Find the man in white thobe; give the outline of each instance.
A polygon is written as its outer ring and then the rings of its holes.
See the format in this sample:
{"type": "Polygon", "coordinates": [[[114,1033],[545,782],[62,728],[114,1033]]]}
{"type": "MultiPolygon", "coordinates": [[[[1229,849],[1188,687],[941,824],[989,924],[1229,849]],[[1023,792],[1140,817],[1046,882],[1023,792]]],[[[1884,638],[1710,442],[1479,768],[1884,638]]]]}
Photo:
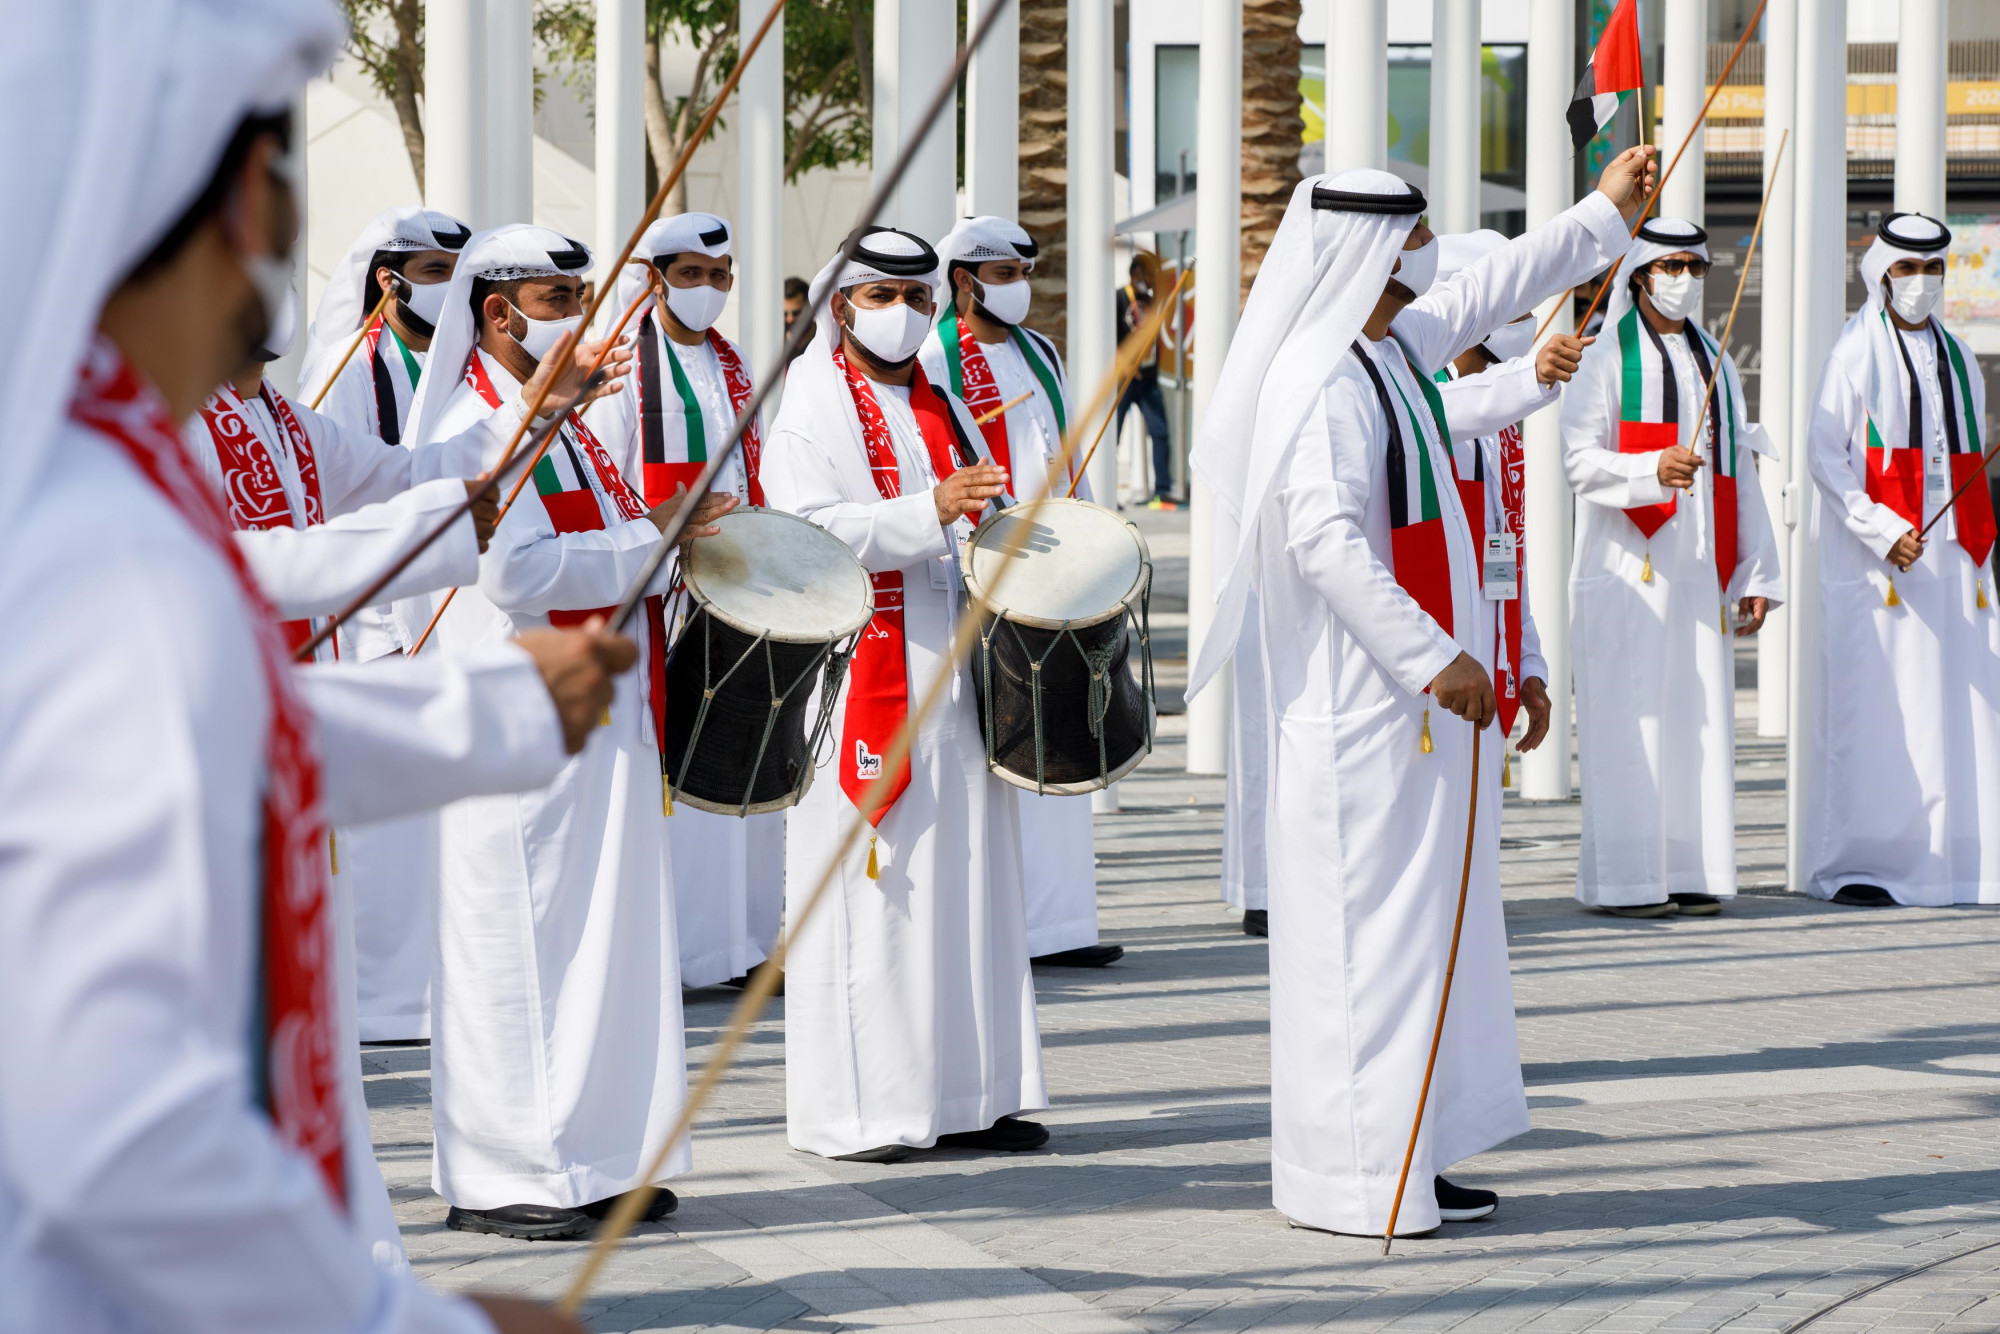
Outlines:
{"type": "Polygon", "coordinates": [[[1817,677],[1806,741],[1807,809],[1803,855],[1809,893],[1838,902],[1878,906],[2000,902],[2000,609],[1987,567],[1995,532],[1993,504],[1981,473],[1986,417],[1985,385],[1971,349],[1936,319],[1950,232],[1923,214],[1896,214],[1884,221],[1860,265],[1868,301],[1848,322],[1830,357],[1809,427],[1808,462],[1815,483],[1807,532],[1818,560],[1819,622],[1803,664],[1817,677]]]}
{"type": "Polygon", "coordinates": [[[1450,432],[1430,374],[1513,316],[1607,265],[1626,244],[1620,206],[1636,208],[1652,150],[1622,153],[1583,203],[1431,287],[1436,260],[1419,195],[1391,173],[1362,169],[1300,185],[1255,283],[1192,460],[1218,499],[1218,612],[1190,678],[1195,693],[1212,679],[1242,630],[1246,594],[1255,586],[1269,693],[1267,851],[1270,873],[1274,1204],[1299,1225],[1380,1237],[1388,1227],[1434,1030],[1462,866],[1471,877],[1455,986],[1398,1227],[1411,1234],[1492,1212],[1497,1197],[1446,1182],[1442,1169],[1528,1129],[1499,905],[1496,803],[1481,802],[1471,831],[1466,811],[1473,781],[1491,790],[1500,746],[1485,746],[1472,773],[1474,735],[1494,718],[1495,604],[1480,595],[1477,555],[1451,470],[1450,432]]]}
{"type": "MultiPolygon", "coordinates": [[[[643,1174],[677,1118],[685,1095],[685,1056],[660,748],[664,718],[658,676],[665,640],[658,597],[651,597],[633,624],[642,656],[586,747],[546,789],[519,797],[470,800],[445,808],[434,975],[432,1053],[435,1188],[451,1205],[447,1226],[528,1240],[575,1236],[607,1213],[618,1194],[686,1171],[690,1157],[684,1140],[650,1183],[643,1174]]],[[[615,606],[648,561],[675,506],[647,507],[576,412],[567,414],[482,558],[479,585],[460,591],[438,624],[441,645],[463,649],[501,641],[529,627],[579,625],[615,606]]],[[[548,229],[514,224],[478,234],[464,247],[411,413],[411,442],[450,437],[495,414],[513,412],[537,366],[580,328],[588,248],[548,229]]],[[[662,1189],[647,1208],[649,1222],[675,1208],[673,1192],[662,1189]]],[[[699,515],[685,539],[714,531],[699,515]]]]}
{"type": "Polygon", "coordinates": [[[946,653],[960,602],[959,541],[967,520],[1004,493],[1005,470],[965,458],[944,400],[918,362],[939,278],[935,251],[910,234],[877,227],[865,234],[853,262],[838,254],[815,279],[815,293],[831,292],[814,339],[792,367],[762,470],[771,505],[815,521],[848,544],[872,575],[877,609],[841,685],[832,725],[839,738],[835,772],[821,777],[789,815],[787,830],[787,1126],[792,1146],[821,1155],[892,1163],[932,1145],[1011,1152],[1039,1148],[1049,1133],[1016,1113],[1046,1105],[1022,895],[1018,807],[1010,787],[987,770],[971,679],[946,653]],[[826,860],[874,782],[895,784],[870,836],[832,868],[826,860]],[[942,676],[944,697],[918,727],[906,770],[890,772],[882,760],[907,717],[942,676]],[[803,905],[829,873],[827,894],[810,920],[803,905]]]}
{"type": "MultiPolygon", "coordinates": [[[[349,432],[399,444],[452,270],[471,231],[459,220],[436,210],[401,205],[384,211],[365,227],[330,274],[309,331],[300,394],[349,432]],[[368,318],[389,293],[379,321],[368,318]]],[[[413,1042],[429,1037],[430,979],[438,864],[438,812],[428,811],[408,818],[342,831],[339,873],[354,909],[359,1033],[366,1042],[413,1042]]],[[[340,630],[342,659],[364,663],[407,651],[411,646],[389,609],[393,596],[351,618],[340,630]]]]}
{"type": "MultiPolygon", "coordinates": [[[[614,393],[593,404],[585,420],[650,506],[669,502],[678,486],[692,486],[712,454],[721,450],[754,389],[741,349],[714,328],[733,285],[732,235],[725,220],[708,213],[686,213],[659,219],[644,232],[605,309],[637,333],[636,369],[614,393]]],[[[782,908],[784,815],[777,811],[745,817],[719,814],[678,802],[670,831],[682,986],[743,985],[774,946],[782,908]]],[[[762,451],[762,430],[753,427],[710,486],[746,505],[761,506],[765,500],[757,473],[762,451]]],[[[670,641],[680,627],[668,626],[670,641]]]]}
{"type": "Polygon", "coordinates": [[[335,1037],[324,821],[381,816],[466,794],[544,782],[583,735],[632,648],[610,636],[546,636],[380,677],[335,665],[299,670],[176,426],[263,338],[278,308],[295,210],[280,164],[292,100],[337,51],[342,27],[333,7],[301,2],[246,7],[189,0],[82,1],[34,10],[18,35],[45,77],[0,88],[10,122],[39,127],[12,178],[27,200],[0,223],[7,244],[61,261],[26,283],[0,395],[0,614],[20,638],[0,679],[0,859],[10,870],[0,905],[0,1138],[0,1327],[16,1330],[570,1331],[575,1326],[513,1300],[437,1300],[370,1246],[355,1175],[370,1147],[340,1111],[359,1073],[335,1037]]]}
{"type": "Polygon", "coordinates": [[[1575,894],[1579,902],[1617,916],[1715,915],[1736,891],[1734,650],[1728,623],[1733,608],[1738,636],[1755,633],[1784,593],[1776,542],[1756,473],[1743,395],[1733,362],[1697,321],[1709,259],[1705,231],[1682,219],[1648,220],[1617,276],[1601,330],[1561,408],[1565,471],[1580,502],[1570,584],[1583,825],[1575,894]]]}
{"type": "MultiPolygon", "coordinates": [[[[937,300],[951,303],[925,340],[920,357],[928,381],[945,390],[964,436],[981,441],[983,455],[1011,474],[1021,499],[1072,494],[1091,501],[1088,483],[1073,467],[1058,478],[1049,472],[1059,461],[1069,413],[1064,366],[1051,340],[1025,326],[1037,245],[1024,229],[1004,218],[985,216],[961,220],[937,247],[945,279],[937,300]]],[[[1123,956],[1123,946],[1099,944],[1091,798],[1039,793],[1018,789],[1029,951],[1035,964],[1100,968],[1123,956]]]]}

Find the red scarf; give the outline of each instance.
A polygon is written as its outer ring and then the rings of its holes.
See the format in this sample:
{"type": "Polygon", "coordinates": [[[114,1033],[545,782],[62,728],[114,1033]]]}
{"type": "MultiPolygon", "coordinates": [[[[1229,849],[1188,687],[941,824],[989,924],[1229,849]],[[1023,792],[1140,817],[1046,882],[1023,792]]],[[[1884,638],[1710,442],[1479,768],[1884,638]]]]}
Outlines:
{"type": "Polygon", "coordinates": [[[137,378],[115,346],[100,338],[85,358],[70,411],[73,418],[114,442],[233,574],[257,642],[271,708],[266,736],[261,845],[262,1052],[255,1062],[263,1102],[280,1138],[312,1162],[334,1202],[345,1207],[343,1108],[338,1088],[329,867],[313,719],[293,685],[291,655],[277,621],[230,536],[231,524],[196,472],[159,396],[137,378]]]}
{"type": "MultiPolygon", "coordinates": [[[[1507,736],[1519,711],[1522,622],[1520,588],[1524,587],[1521,574],[1525,554],[1523,497],[1525,472],[1522,430],[1518,423],[1503,428],[1498,434],[1501,459],[1500,492],[1502,520],[1515,537],[1517,597],[1496,602],[1496,633],[1494,675],[1500,734],[1507,736]]],[[[1483,590],[1489,481],[1485,477],[1483,448],[1473,441],[1473,477],[1467,478],[1455,468],[1455,479],[1478,560],[1479,579],[1483,590]]]]}
{"type": "MultiPolygon", "coordinates": [[[[867,784],[888,777],[892,794],[874,811],[870,823],[877,826],[911,782],[908,759],[892,774],[884,775],[883,757],[909,714],[909,689],[905,643],[903,572],[871,573],[876,610],[851,659],[838,765],[840,786],[857,808],[861,806],[867,784]]],[[[873,480],[882,500],[900,496],[900,475],[891,432],[869,381],[850,365],[838,346],[831,352],[835,365],[844,376],[856,410],[873,480]]],[[[910,389],[910,402],[939,482],[955,472],[953,432],[919,365],[910,389]]]]}
{"type": "MultiPolygon", "coordinates": [[[[1003,399],[988,362],[973,332],[969,321],[954,317],[952,321],[958,329],[958,350],[963,391],[962,400],[975,422],[1003,405],[1003,399]]],[[[1011,473],[1009,426],[1005,416],[997,413],[979,428],[994,462],[1011,473]]]]}
{"type": "MultiPolygon", "coordinates": [[[[715,330],[709,329],[708,339],[720,363],[733,412],[741,419],[753,396],[754,386],[735,347],[715,330]]],[[[760,423],[753,418],[742,435],[741,448],[750,506],[763,508],[766,502],[760,479],[762,444],[760,423]]]]}
{"type": "MultiPolygon", "coordinates": [[[[248,422],[243,401],[230,384],[222,384],[200,411],[216,450],[222,476],[225,510],[234,531],[306,527],[324,523],[325,515],[310,438],[283,396],[272,392],[268,384],[260,385],[258,395],[285,436],[299,472],[305,513],[303,525],[291,511],[271,449],[248,422]]],[[[309,618],[282,622],[282,630],[295,652],[311,638],[315,628],[309,618]]]]}

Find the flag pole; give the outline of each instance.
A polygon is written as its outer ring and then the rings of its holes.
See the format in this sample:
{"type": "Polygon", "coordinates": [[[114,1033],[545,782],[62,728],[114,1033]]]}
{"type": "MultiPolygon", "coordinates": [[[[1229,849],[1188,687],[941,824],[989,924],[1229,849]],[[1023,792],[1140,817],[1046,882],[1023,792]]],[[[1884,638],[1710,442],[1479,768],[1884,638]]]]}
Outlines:
{"type": "MultiPolygon", "coordinates": [[[[1740,302],[1743,297],[1769,200],[1771,183],[1775,180],[1787,143],[1789,128],[1781,133],[1780,142],[1773,157],[1771,172],[1755,221],[1736,289],[1725,324],[1720,343],[1722,355],[1728,355],[1729,341],[1740,302]]],[[[1707,380],[1700,406],[1693,420],[1698,423],[1706,417],[1716,383],[1721,374],[1722,362],[1719,356],[1707,380]]]]}

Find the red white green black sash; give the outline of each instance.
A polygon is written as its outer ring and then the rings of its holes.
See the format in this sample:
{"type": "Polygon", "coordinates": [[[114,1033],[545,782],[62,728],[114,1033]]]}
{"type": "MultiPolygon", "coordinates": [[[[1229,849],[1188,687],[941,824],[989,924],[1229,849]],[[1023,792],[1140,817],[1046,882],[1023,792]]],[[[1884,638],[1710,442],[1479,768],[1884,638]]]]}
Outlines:
{"type": "MultiPolygon", "coordinates": [[[[692,487],[708,462],[708,434],[700,403],[681,365],[678,352],[660,329],[651,309],[642,320],[639,336],[639,390],[642,457],[642,488],[648,505],[657,505],[672,497],[677,484],[692,487]],[[669,374],[664,383],[660,372],[663,359],[669,374]]],[[[736,348],[712,328],[707,331],[707,343],[717,356],[733,412],[740,417],[753,397],[753,386],[736,348]]],[[[766,504],[759,474],[762,444],[760,423],[753,421],[744,433],[740,455],[747,483],[747,502],[754,507],[766,504]]]]}
{"type": "MultiPolygon", "coordinates": [[[[1448,635],[1454,634],[1454,621],[1450,553],[1437,474],[1428,441],[1414,411],[1398,385],[1392,398],[1387,381],[1359,338],[1352,349],[1373,386],[1388,425],[1389,438],[1386,457],[1388,509],[1390,513],[1392,570],[1399,584],[1448,635]]],[[[1441,441],[1450,441],[1443,406],[1434,386],[1421,374],[1414,375],[1441,441]]]]}
{"type": "MultiPolygon", "coordinates": [[[[1517,596],[1496,601],[1496,638],[1493,671],[1501,736],[1509,735],[1520,706],[1520,680],[1523,597],[1517,596]]],[[[1524,495],[1525,473],[1522,426],[1517,422],[1501,429],[1497,436],[1500,463],[1498,520],[1514,535],[1516,590],[1524,589],[1525,531],[1524,495]]],[[[1470,465],[1459,462],[1459,445],[1453,443],[1454,476],[1472,538],[1472,548],[1478,555],[1477,566],[1480,588],[1484,588],[1486,528],[1492,510],[1483,443],[1475,440],[1469,444],[1470,465]]],[[[1449,383],[1450,371],[1439,371],[1431,378],[1438,384],[1449,383]]]]}
{"type": "Polygon", "coordinates": [[[232,523],[198,476],[159,395],[138,379],[115,346],[100,337],[86,356],[70,408],[71,416],[119,446],[140,472],[228,567],[249,612],[270,704],[266,734],[259,865],[261,880],[260,993],[255,1011],[260,1023],[252,1064],[256,1089],[279,1137],[314,1165],[331,1200],[344,1209],[346,1198],[344,1113],[337,1075],[340,1053],[335,1018],[333,919],[328,886],[329,866],[313,718],[294,686],[291,649],[231,536],[232,523]]]}
{"type": "MultiPolygon", "coordinates": [[[[1897,378],[1877,360],[1866,427],[1867,463],[1865,485],[1869,498],[1887,506],[1917,529],[1924,525],[1925,442],[1930,439],[1919,376],[1903,339],[1883,311],[1879,316],[1883,334],[1900,352],[1908,394],[1902,444],[1887,445],[1878,429],[1878,420],[1894,421],[1894,414],[1880,399],[1892,391],[1887,381],[1897,378]]],[[[1969,376],[1958,343],[1932,320],[1927,327],[1933,339],[1949,470],[1947,495],[1955,491],[1982,467],[1983,444],[1971,394],[1969,376]]],[[[1995,517],[1989,487],[1969,484],[1953,506],[1957,539],[1976,566],[1985,564],[1995,539],[1995,517]]]]}
{"type": "MultiPolygon", "coordinates": [[[[911,782],[907,759],[897,772],[884,774],[884,758],[894,737],[908,716],[909,700],[904,613],[904,574],[896,570],[871,573],[876,613],[862,635],[850,663],[838,766],[841,789],[858,808],[870,784],[887,778],[892,795],[875,810],[871,823],[877,826],[911,782]]],[[[838,346],[831,353],[854,404],[873,482],[880,497],[886,501],[900,496],[900,471],[891,432],[870,381],[851,366],[838,346]]],[[[910,403],[938,482],[955,472],[955,439],[941,397],[933,391],[918,365],[910,389],[910,403]]]]}
{"type": "MultiPolygon", "coordinates": [[[[267,384],[260,385],[259,396],[284,437],[299,475],[303,516],[294,516],[277,463],[268,445],[252,426],[242,398],[225,382],[200,409],[220,464],[225,512],[235,531],[310,527],[324,522],[325,515],[310,438],[282,395],[274,393],[267,384]]],[[[295,651],[310,639],[315,629],[310,618],[283,622],[282,629],[295,651]]]]}
{"type": "Polygon", "coordinates": [[[402,415],[388,356],[378,354],[379,341],[386,333],[394,353],[398,353],[412,395],[422,373],[422,367],[415,356],[385,321],[378,321],[366,335],[366,351],[371,377],[376,415],[376,436],[391,444],[399,444],[401,440],[402,415]]]}
{"type": "MultiPolygon", "coordinates": [[[[970,327],[953,307],[942,323],[939,335],[945,358],[951,393],[965,406],[975,421],[1004,403],[986,357],[970,327]]],[[[1024,330],[1015,325],[1009,333],[1053,409],[1059,437],[1067,432],[1063,397],[1057,378],[1024,330]]],[[[1008,424],[1003,414],[979,427],[992,458],[1001,467],[1012,473],[1008,424]]]]}

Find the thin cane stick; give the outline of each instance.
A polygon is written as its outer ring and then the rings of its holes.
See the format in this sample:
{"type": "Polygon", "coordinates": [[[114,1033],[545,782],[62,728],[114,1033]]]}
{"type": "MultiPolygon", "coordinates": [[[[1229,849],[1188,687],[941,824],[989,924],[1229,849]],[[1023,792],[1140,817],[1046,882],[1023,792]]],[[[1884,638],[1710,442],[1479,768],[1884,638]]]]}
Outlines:
{"type": "Polygon", "coordinates": [[[2000,453],[2000,439],[1983,454],[1980,468],[1972,471],[1954,491],[1946,503],[1918,532],[1919,541],[1923,539],[1975,482],[1986,476],[1986,468],[2000,453]]]}
{"type": "MultiPolygon", "coordinates": [[[[1125,392],[1141,367],[1140,363],[1136,363],[1119,384],[1117,395],[1112,401],[1112,410],[1108,411],[1082,461],[1073,471],[1068,496],[1074,498],[1081,476],[1087,475],[1087,469],[1116,411],[1116,406],[1123,398],[1125,392]]],[[[1188,277],[1192,274],[1194,266],[1190,264],[1183,270],[1162,304],[1169,304],[1177,297],[1188,277]]]]}
{"type": "MultiPolygon", "coordinates": [[[[1755,32],[1768,0],[1759,0],[1757,5],[1715,83],[1710,89],[1700,111],[1665,170],[1643,202],[1627,236],[1635,236],[1647,218],[1661,191],[1694,137],[1702,128],[1711,106],[1728,77],[1751,35],[1755,32]]],[[[1622,255],[1610,268],[1576,327],[1581,331],[1614,280],[1622,263],[1622,255]]],[[[1537,329],[1535,339],[1538,343],[1557,313],[1577,289],[1573,287],[1566,290],[1537,329]]]]}
{"type": "MultiPolygon", "coordinates": [[[[534,470],[556,439],[556,432],[549,432],[544,436],[500,506],[494,525],[504,518],[521,493],[534,470]]],[[[645,301],[653,295],[650,288],[641,293],[626,309],[602,346],[588,373],[593,376],[599,371],[631,318],[645,301]]],[[[407,655],[412,658],[422,650],[459,590],[455,587],[447,590],[437,609],[407,655]]],[[[506,466],[508,458],[504,456],[495,469],[496,473],[506,466]]]]}
{"type": "Polygon", "coordinates": [[[1395,1227],[1415,1153],[1441,1042],[1455,971],[1468,895],[1480,782],[1480,757],[1482,729],[1475,727],[1471,756],[1471,775],[1464,857],[1455,919],[1435,1027],[1408,1145],[1383,1242],[1383,1256],[1390,1254],[1395,1227]]]}
{"type": "Polygon", "coordinates": [[[975,427],[982,427],[1003,416],[1008,411],[1033,397],[1037,390],[1031,389],[975,418],[974,423],[975,427]]]}
{"type": "MultiPolygon", "coordinates": [[[[1781,139],[1773,159],[1771,176],[1757,214],[1743,263],[1743,267],[1728,314],[1720,343],[1722,355],[1727,355],[1729,340],[1740,302],[1743,296],[1770,197],[1770,185],[1775,182],[1776,174],[1782,159],[1789,133],[1789,127],[1781,133],[1781,139]]],[[[1716,383],[1722,371],[1722,356],[1718,356],[1715,365],[1707,379],[1701,404],[1693,419],[1697,423],[1705,421],[1716,383]]]]}
{"type": "Polygon", "coordinates": [[[392,287],[384,288],[380,297],[360,326],[339,362],[319,390],[307,405],[309,409],[317,410],[321,403],[365,339],[373,324],[382,316],[393,291],[392,287]]]}

